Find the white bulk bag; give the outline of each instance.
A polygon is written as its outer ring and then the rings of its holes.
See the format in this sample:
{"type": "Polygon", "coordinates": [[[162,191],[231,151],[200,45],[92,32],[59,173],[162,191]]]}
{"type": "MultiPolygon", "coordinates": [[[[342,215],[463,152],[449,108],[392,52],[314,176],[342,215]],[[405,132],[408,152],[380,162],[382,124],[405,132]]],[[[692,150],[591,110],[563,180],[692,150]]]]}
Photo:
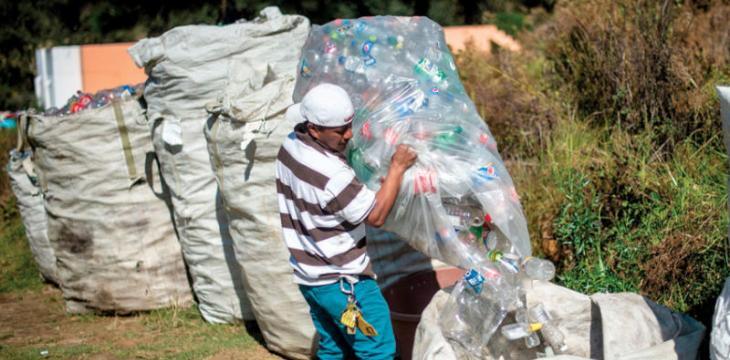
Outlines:
{"type": "Polygon", "coordinates": [[[45,201],[48,223],[48,236],[57,259],[58,275],[68,311],[74,313],[91,311],[123,313],[191,303],[191,295],[179,246],[162,189],[152,176],[155,163],[143,109],[137,98],[114,102],[102,108],[87,110],[67,116],[49,116],[30,114],[27,136],[34,152],[33,159],[45,201]]]}

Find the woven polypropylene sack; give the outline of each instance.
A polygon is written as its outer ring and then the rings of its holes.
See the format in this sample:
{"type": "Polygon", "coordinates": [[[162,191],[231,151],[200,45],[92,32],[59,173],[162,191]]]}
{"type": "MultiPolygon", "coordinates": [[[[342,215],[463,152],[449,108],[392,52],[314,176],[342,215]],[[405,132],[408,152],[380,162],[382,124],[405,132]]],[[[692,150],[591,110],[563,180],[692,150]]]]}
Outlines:
{"type": "Polygon", "coordinates": [[[280,146],[290,129],[283,117],[285,108],[291,103],[291,90],[293,86],[293,76],[268,83],[253,93],[240,99],[246,114],[238,113],[236,120],[214,115],[206,128],[210,154],[231,223],[230,228],[234,241],[237,257],[244,270],[244,283],[258,323],[269,349],[293,358],[310,358],[315,333],[308,310],[308,306],[292,279],[292,271],[288,261],[289,253],[281,236],[281,227],[275,178],[275,162],[280,146]]]}
{"type": "Polygon", "coordinates": [[[45,206],[48,216],[48,236],[57,258],[58,274],[68,311],[74,313],[92,311],[125,313],[191,303],[191,295],[180,248],[177,242],[163,188],[154,182],[155,163],[143,109],[136,98],[67,116],[30,115],[27,136],[34,152],[34,164],[44,196],[45,206]]]}
{"type": "Polygon", "coordinates": [[[11,152],[7,170],[10,179],[11,187],[16,199],[31,252],[43,278],[50,282],[58,284],[58,278],[55,254],[48,238],[47,229],[47,219],[43,202],[43,195],[32,172],[31,151],[15,150],[11,152]]]}
{"type": "Polygon", "coordinates": [[[300,16],[282,16],[277,9],[266,8],[258,19],[224,26],[184,26],[175,28],[156,38],[142,40],[129,50],[137,66],[143,66],[150,78],[145,87],[145,94],[148,104],[148,116],[153,127],[153,141],[162,166],[163,176],[171,188],[177,226],[186,261],[193,279],[193,286],[203,315],[209,322],[229,322],[242,319],[254,319],[243,285],[241,269],[235,257],[232,240],[228,228],[228,220],[222,205],[206,148],[203,128],[208,115],[204,106],[222,93],[228,82],[228,68],[243,57],[263,62],[269,57],[269,50],[288,41],[292,32],[307,31],[309,26],[307,19],[300,16]],[[260,47],[260,43],[268,43],[269,47],[260,47]]]}
{"type": "MultiPolygon", "coordinates": [[[[533,286],[527,288],[526,297],[528,305],[542,303],[551,316],[551,321],[564,333],[567,351],[548,358],[555,359],[695,359],[704,334],[704,326],[687,315],[676,313],[641,296],[630,293],[584,295],[551,283],[534,281],[533,286]]],[[[413,354],[413,359],[434,360],[455,360],[469,357],[457,344],[444,338],[439,323],[439,315],[450,298],[447,290],[441,290],[434,297],[423,313],[416,332],[413,354]]],[[[532,349],[527,349],[523,339],[509,341],[497,333],[484,350],[483,359],[510,358],[514,359],[535,358],[544,350],[544,344],[532,349]]]]}

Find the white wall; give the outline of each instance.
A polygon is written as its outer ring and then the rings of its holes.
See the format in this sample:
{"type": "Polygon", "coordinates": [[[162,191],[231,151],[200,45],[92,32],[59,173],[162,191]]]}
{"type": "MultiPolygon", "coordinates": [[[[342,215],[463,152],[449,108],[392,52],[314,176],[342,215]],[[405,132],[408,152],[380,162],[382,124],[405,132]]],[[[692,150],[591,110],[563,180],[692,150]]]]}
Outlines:
{"type": "Polygon", "coordinates": [[[45,108],[55,107],[59,108],[65,105],[68,99],[75,93],[82,88],[82,80],[80,50],[80,46],[60,46],[62,47],[45,48],[36,50],[36,63],[37,75],[35,79],[35,91],[41,105],[45,108]]]}

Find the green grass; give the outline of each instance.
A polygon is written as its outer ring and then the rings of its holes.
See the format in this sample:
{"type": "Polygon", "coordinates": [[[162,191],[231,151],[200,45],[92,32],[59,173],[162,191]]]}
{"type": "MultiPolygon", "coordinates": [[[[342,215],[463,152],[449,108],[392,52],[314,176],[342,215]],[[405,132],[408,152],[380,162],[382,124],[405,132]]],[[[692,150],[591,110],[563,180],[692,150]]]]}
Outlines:
{"type": "Polygon", "coordinates": [[[41,288],[43,284],[40,273],[32,256],[25,235],[23,224],[15,208],[15,200],[11,197],[9,202],[4,205],[4,210],[0,211],[5,217],[0,219],[0,293],[23,290],[37,290],[41,288]]]}
{"type": "Polygon", "coordinates": [[[157,343],[145,344],[129,350],[118,356],[135,355],[141,352],[152,352],[165,355],[161,358],[176,359],[197,359],[214,354],[224,349],[251,349],[257,344],[255,339],[248,334],[242,325],[213,325],[205,323],[200,316],[196,306],[186,308],[173,308],[154,311],[146,315],[143,321],[147,331],[160,334],[157,343]]]}
{"type": "Polygon", "coordinates": [[[493,22],[497,27],[499,29],[505,32],[510,35],[515,36],[521,31],[527,27],[527,23],[525,21],[525,15],[518,12],[510,11],[506,11],[502,12],[497,12],[494,16],[493,22]]]}

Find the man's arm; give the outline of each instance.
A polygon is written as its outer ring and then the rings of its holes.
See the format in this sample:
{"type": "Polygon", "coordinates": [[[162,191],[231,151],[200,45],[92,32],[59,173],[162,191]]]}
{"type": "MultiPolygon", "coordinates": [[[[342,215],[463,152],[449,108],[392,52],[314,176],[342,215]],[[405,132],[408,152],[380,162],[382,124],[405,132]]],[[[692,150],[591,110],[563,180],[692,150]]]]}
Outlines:
{"type": "Polygon", "coordinates": [[[381,227],[384,223],[393,206],[398,194],[405,171],[413,165],[417,157],[416,153],[412,149],[406,145],[399,145],[394,154],[387,174],[379,190],[375,196],[375,204],[372,210],[366,219],[366,224],[375,227],[381,227]]]}

